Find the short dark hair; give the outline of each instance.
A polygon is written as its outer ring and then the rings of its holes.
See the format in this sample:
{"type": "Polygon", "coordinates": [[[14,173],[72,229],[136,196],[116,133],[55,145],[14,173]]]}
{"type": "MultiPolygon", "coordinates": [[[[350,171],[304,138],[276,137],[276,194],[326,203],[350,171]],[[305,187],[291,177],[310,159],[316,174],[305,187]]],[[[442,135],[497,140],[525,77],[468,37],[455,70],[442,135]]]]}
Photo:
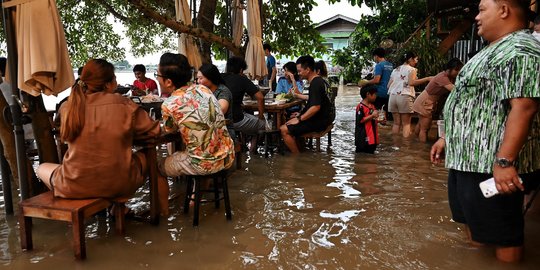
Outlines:
{"type": "Polygon", "coordinates": [[[366,85],[361,88],[360,93],[361,97],[364,99],[366,98],[368,93],[370,94],[377,93],[377,86],[375,85],[369,84],[371,85],[366,85]]]}
{"type": "Polygon", "coordinates": [[[270,51],[272,51],[272,48],[270,44],[268,43],[264,43],[263,46],[263,50],[267,50],[268,49],[270,51]]]}
{"type": "Polygon", "coordinates": [[[316,62],[314,66],[314,71],[316,72],[318,71],[320,76],[323,77],[328,77],[328,72],[326,64],[323,60],[320,60],[316,62]]]}
{"type": "Polygon", "coordinates": [[[540,15],[539,15],[537,16],[536,16],[534,20],[534,24],[536,25],[540,24],[540,15]]]}
{"type": "Polygon", "coordinates": [[[226,65],[226,73],[240,74],[241,72],[241,70],[245,70],[247,69],[247,65],[246,61],[242,58],[241,57],[233,56],[228,59],[226,65]]]}
{"type": "Polygon", "coordinates": [[[379,47],[379,48],[374,49],[372,52],[372,56],[377,56],[381,58],[384,58],[386,54],[386,52],[384,48],[379,47]]]}
{"type": "Polygon", "coordinates": [[[532,21],[534,17],[534,12],[529,8],[530,6],[531,1],[529,0],[493,0],[496,2],[504,1],[515,7],[519,8],[521,12],[521,18],[526,20],[527,21],[532,21]]]}
{"type": "Polygon", "coordinates": [[[459,58],[452,58],[444,65],[445,70],[450,70],[457,69],[463,67],[464,64],[463,63],[459,58]]]}
{"type": "Polygon", "coordinates": [[[168,53],[164,53],[160,58],[159,66],[159,70],[161,74],[164,78],[170,79],[177,88],[181,87],[187,84],[191,80],[192,76],[192,68],[189,64],[187,57],[182,54],[168,53]]]}
{"type": "Polygon", "coordinates": [[[83,67],[79,67],[77,73],[79,77],[81,76],[83,69],[83,67]]]}
{"type": "Polygon", "coordinates": [[[137,72],[138,71],[144,73],[146,73],[146,67],[144,65],[140,64],[136,64],[133,68],[133,72],[137,72]]]}
{"type": "Polygon", "coordinates": [[[215,85],[217,86],[221,84],[225,84],[225,83],[218,69],[215,65],[206,63],[202,65],[199,69],[200,72],[209,80],[215,85]]]}
{"type": "Polygon", "coordinates": [[[2,76],[5,76],[6,71],[6,67],[7,59],[4,57],[0,57],[0,70],[2,74],[2,76]]]}
{"type": "Polygon", "coordinates": [[[304,69],[309,68],[313,71],[315,70],[314,65],[315,67],[315,62],[313,57],[308,55],[306,55],[298,58],[296,62],[297,66],[299,63],[304,69]]]}

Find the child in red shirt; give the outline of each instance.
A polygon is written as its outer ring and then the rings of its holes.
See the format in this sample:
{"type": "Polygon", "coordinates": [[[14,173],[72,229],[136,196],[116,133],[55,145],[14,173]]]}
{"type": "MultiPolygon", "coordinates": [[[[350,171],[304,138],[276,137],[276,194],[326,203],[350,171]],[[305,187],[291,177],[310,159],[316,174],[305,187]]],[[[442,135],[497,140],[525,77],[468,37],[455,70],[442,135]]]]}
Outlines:
{"type": "Polygon", "coordinates": [[[375,109],[374,103],[377,96],[377,88],[373,85],[367,85],[361,88],[360,94],[363,100],[357,105],[356,110],[355,139],[356,152],[374,153],[379,143],[378,122],[379,112],[375,109]]]}

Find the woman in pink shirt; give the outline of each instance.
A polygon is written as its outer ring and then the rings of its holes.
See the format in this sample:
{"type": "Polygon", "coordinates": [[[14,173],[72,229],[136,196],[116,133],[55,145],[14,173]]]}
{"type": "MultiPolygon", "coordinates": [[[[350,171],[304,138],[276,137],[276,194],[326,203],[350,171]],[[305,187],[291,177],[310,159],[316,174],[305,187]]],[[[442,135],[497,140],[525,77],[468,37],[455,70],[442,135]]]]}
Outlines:
{"type": "Polygon", "coordinates": [[[425,142],[427,139],[427,134],[431,125],[433,112],[436,111],[437,105],[440,99],[454,89],[454,83],[457,76],[464,64],[457,58],[452,58],[445,66],[445,70],[436,75],[429,83],[424,90],[415,101],[413,105],[413,110],[419,115],[419,121],[415,129],[415,134],[418,134],[420,141],[425,142]]]}

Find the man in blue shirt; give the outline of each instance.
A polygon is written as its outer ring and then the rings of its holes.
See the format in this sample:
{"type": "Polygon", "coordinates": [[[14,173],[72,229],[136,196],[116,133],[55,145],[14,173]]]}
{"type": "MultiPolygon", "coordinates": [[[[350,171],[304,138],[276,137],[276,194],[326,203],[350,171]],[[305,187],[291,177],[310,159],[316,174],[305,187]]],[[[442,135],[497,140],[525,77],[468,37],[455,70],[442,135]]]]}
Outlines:
{"type": "Polygon", "coordinates": [[[377,63],[375,66],[373,79],[369,80],[363,80],[359,83],[361,87],[369,84],[376,85],[377,89],[377,98],[374,104],[379,111],[384,104],[386,109],[388,108],[388,101],[389,99],[387,86],[393,69],[393,65],[385,59],[386,52],[384,48],[376,48],[372,53],[374,61],[377,63]]]}
{"type": "Polygon", "coordinates": [[[267,77],[269,81],[269,85],[274,93],[276,90],[277,85],[276,80],[277,70],[275,57],[271,54],[272,48],[268,43],[263,44],[263,46],[266,58],[266,64],[268,71],[268,75],[267,77]]]}

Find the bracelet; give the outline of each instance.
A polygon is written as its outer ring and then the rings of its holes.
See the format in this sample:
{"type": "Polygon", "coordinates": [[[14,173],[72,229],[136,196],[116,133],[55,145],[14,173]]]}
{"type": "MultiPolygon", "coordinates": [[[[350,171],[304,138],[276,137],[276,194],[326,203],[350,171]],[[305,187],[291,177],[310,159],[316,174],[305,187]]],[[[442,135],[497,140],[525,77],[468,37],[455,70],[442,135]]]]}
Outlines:
{"type": "Polygon", "coordinates": [[[299,122],[302,122],[301,117],[301,115],[299,115],[295,118],[297,118],[299,122]]]}

